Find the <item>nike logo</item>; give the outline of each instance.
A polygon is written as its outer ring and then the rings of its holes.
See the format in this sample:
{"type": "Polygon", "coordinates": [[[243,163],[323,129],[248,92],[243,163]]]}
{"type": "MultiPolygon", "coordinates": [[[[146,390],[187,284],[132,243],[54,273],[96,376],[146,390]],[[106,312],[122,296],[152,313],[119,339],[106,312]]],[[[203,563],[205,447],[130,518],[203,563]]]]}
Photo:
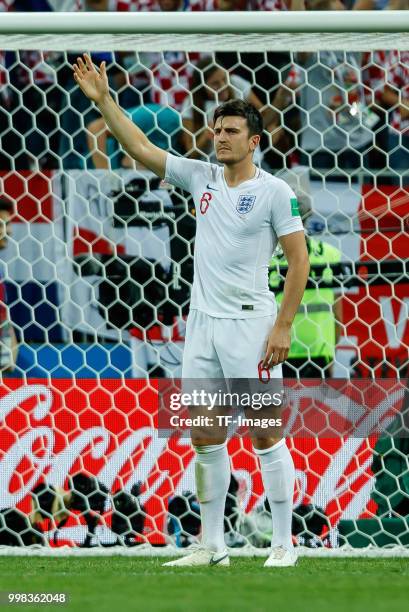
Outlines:
{"type": "Polygon", "coordinates": [[[215,188],[210,186],[211,185],[207,184],[206,188],[210,190],[216,191],[220,191],[219,190],[215,188]]]}
{"type": "Polygon", "coordinates": [[[214,554],[212,557],[209,562],[210,567],[211,566],[215,565],[219,563],[227,557],[228,557],[228,553],[227,553],[222,556],[215,559],[214,554]]]}

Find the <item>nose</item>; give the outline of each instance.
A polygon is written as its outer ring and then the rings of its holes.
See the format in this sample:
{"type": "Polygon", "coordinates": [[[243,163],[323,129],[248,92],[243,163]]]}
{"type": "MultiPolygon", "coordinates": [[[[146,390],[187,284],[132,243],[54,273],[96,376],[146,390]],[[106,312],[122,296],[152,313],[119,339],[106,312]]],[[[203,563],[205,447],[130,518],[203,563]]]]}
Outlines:
{"type": "Polygon", "coordinates": [[[224,129],[221,129],[220,133],[219,131],[219,141],[220,143],[225,142],[227,142],[228,138],[227,137],[227,133],[224,129]]]}

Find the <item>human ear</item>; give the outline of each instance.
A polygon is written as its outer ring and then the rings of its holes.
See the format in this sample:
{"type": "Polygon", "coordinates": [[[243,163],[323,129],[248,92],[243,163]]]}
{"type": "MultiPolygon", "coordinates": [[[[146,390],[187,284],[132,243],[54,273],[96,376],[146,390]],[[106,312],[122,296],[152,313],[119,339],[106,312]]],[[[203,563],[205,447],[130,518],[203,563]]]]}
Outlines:
{"type": "Polygon", "coordinates": [[[253,135],[251,138],[250,143],[250,147],[253,152],[257,147],[259,145],[260,139],[260,135],[253,135]]]}

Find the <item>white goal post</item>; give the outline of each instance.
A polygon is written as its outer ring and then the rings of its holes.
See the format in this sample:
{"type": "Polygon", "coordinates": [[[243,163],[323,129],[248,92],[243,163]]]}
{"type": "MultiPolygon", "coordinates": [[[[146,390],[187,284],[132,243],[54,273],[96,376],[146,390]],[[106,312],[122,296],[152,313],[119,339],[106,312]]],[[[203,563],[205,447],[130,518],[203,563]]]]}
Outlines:
{"type": "Polygon", "coordinates": [[[2,15],[0,22],[0,44],[2,48],[15,49],[36,49],[80,51],[84,49],[84,42],[92,43],[92,50],[102,50],[108,46],[112,50],[123,50],[131,46],[140,45],[144,50],[163,51],[183,48],[187,51],[224,50],[252,51],[256,48],[261,51],[267,50],[304,51],[340,48],[348,42],[350,50],[406,49],[409,35],[409,16],[407,11],[387,11],[335,12],[331,11],[267,12],[248,12],[139,13],[11,13],[2,15]],[[310,35],[320,33],[320,38],[310,35]]]}
{"type": "MultiPolygon", "coordinates": [[[[326,286],[307,290],[325,292],[326,308],[302,306],[300,312],[306,321],[325,328],[325,320],[313,317],[331,312],[331,359],[326,352],[324,364],[311,350],[305,360],[322,374],[328,365],[332,378],[405,378],[409,333],[407,318],[409,299],[407,234],[409,197],[404,168],[395,163],[394,151],[404,146],[404,132],[389,146],[389,130],[403,100],[396,84],[396,100],[389,108],[380,96],[390,65],[409,55],[409,11],[89,13],[12,13],[0,15],[0,175],[1,195],[14,204],[13,232],[3,256],[10,315],[20,343],[18,367],[0,382],[0,519],[0,555],[156,555],[180,554],[197,540],[199,518],[194,493],[193,452],[186,440],[158,438],[154,423],[151,379],[179,377],[191,275],[193,208],[188,195],[161,183],[147,170],[130,164],[71,79],[70,66],[79,52],[95,53],[95,62],[108,61],[114,92],[134,121],[159,145],[176,153],[213,161],[210,140],[198,145],[220,91],[228,88],[231,96],[258,101],[267,128],[256,163],[286,179],[309,210],[307,222],[316,269],[331,274],[326,286]],[[63,513],[64,496],[75,492],[72,476],[90,474],[101,498],[98,523],[90,528],[75,505],[67,522],[56,529],[54,508],[63,513]],[[210,88],[206,77],[216,66],[225,85],[200,106],[191,85],[196,77],[196,90],[210,88]],[[31,490],[41,482],[54,499],[46,509],[37,507],[31,490]],[[29,515],[36,516],[43,540],[31,546],[33,521],[23,524],[29,515]],[[130,510],[125,516],[116,507],[116,496],[125,493],[130,510]],[[122,293],[119,288],[135,274],[147,275],[122,293]],[[325,140],[334,125],[344,141],[325,140]],[[172,515],[168,503],[177,498],[179,506],[172,515]],[[193,132],[197,113],[204,123],[193,132]],[[328,261],[322,255],[323,243],[328,246],[328,261]],[[87,539],[96,547],[79,548],[87,539]],[[129,315],[131,323],[121,326],[121,319],[129,315]],[[310,58],[305,64],[298,60],[303,53],[310,58]],[[258,53],[260,66],[251,62],[258,53]]],[[[370,430],[360,437],[288,439],[298,475],[294,504],[300,510],[294,538],[305,556],[409,556],[409,458],[401,439],[391,437],[386,450],[370,430]],[[401,465],[399,474],[383,459],[389,455],[401,465]]],[[[237,489],[230,494],[233,509],[225,534],[234,555],[266,555],[271,528],[258,470],[248,439],[228,442],[237,489]]],[[[294,345],[306,342],[295,333],[294,345]]]]}

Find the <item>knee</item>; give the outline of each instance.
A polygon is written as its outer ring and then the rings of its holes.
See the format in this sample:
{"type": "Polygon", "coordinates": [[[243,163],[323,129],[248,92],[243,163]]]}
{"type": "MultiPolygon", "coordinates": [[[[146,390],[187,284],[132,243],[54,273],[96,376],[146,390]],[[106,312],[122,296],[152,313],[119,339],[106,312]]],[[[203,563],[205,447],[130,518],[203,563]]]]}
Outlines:
{"type": "Polygon", "coordinates": [[[206,434],[195,434],[191,433],[191,440],[192,444],[195,448],[196,452],[199,453],[201,448],[210,448],[213,446],[219,446],[225,444],[225,438],[220,436],[221,437],[216,437],[212,435],[211,437],[206,437],[206,434]]]}
{"type": "Polygon", "coordinates": [[[256,451],[259,450],[265,450],[270,449],[278,443],[282,438],[282,436],[275,438],[271,438],[252,436],[252,443],[253,447],[256,451]]]}

